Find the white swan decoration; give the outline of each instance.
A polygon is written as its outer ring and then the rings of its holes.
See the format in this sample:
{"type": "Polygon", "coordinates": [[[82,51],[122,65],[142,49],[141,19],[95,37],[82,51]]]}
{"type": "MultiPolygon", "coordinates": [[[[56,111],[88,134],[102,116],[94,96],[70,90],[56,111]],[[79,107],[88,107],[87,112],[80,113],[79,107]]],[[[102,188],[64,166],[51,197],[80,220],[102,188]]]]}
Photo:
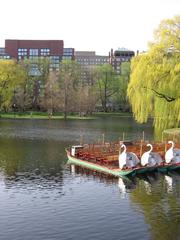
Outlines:
{"type": "Polygon", "coordinates": [[[121,148],[124,148],[123,152],[119,152],[119,168],[122,169],[123,169],[123,168],[126,164],[127,153],[126,152],[126,147],[123,143],[121,146],[121,148]]]}
{"type": "Polygon", "coordinates": [[[171,147],[166,151],[165,156],[165,161],[166,163],[170,163],[172,160],[174,156],[173,155],[174,142],[172,141],[168,141],[168,144],[171,144],[171,147]]]}
{"type": "Polygon", "coordinates": [[[180,162],[180,149],[174,149],[174,145],[175,145],[173,141],[168,141],[168,144],[171,144],[171,147],[166,151],[165,156],[165,162],[168,163],[172,162],[176,163],[180,162]]]}
{"type": "Polygon", "coordinates": [[[119,152],[119,168],[122,169],[124,168],[122,167],[126,167],[125,166],[129,168],[135,167],[139,162],[139,160],[135,153],[131,152],[126,152],[126,147],[123,143],[121,146],[121,148],[125,148],[124,149],[120,154],[119,152]]]}
{"type": "Polygon", "coordinates": [[[148,164],[150,156],[150,154],[153,148],[151,144],[148,144],[146,145],[150,147],[150,150],[144,153],[141,157],[141,164],[142,166],[146,166],[148,164]]]}
{"type": "Polygon", "coordinates": [[[161,164],[162,160],[161,156],[157,153],[153,152],[152,153],[153,147],[151,144],[147,144],[147,147],[150,147],[150,150],[144,153],[141,157],[141,165],[144,166],[148,165],[149,166],[155,166],[156,164],[159,165],[161,164]]]}

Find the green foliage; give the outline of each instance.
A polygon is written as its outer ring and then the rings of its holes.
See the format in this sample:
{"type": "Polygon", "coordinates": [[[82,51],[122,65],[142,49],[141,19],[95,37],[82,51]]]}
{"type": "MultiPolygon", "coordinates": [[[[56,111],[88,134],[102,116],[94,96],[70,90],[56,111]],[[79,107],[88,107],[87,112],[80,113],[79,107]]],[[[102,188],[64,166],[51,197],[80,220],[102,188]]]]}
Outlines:
{"type": "Polygon", "coordinates": [[[59,98],[59,91],[58,76],[58,72],[55,70],[51,70],[49,73],[48,77],[44,86],[44,93],[41,100],[41,109],[43,109],[47,110],[50,116],[51,116],[54,111],[57,110],[58,110],[59,106],[60,99],[59,98]]]}
{"type": "Polygon", "coordinates": [[[114,104],[118,106],[118,107],[124,111],[130,110],[129,109],[129,103],[127,97],[127,89],[130,78],[130,62],[122,62],[121,65],[121,76],[120,74],[117,78],[117,81],[119,85],[118,91],[113,98],[113,100],[114,104]]]}
{"type": "Polygon", "coordinates": [[[64,112],[64,116],[65,120],[67,116],[67,113],[73,109],[74,105],[78,104],[77,103],[76,100],[77,90],[78,92],[78,87],[80,83],[80,68],[79,64],[74,61],[70,60],[64,60],[60,63],[59,80],[59,84],[61,92],[61,94],[60,92],[62,98],[61,102],[63,103],[62,106],[64,112]]]}
{"type": "Polygon", "coordinates": [[[60,85],[62,88],[67,87],[74,87],[72,88],[76,89],[79,83],[80,75],[80,67],[78,63],[74,61],[70,60],[62,60],[62,62],[60,64],[59,81],[60,85]]]}
{"type": "Polygon", "coordinates": [[[110,98],[112,98],[115,93],[117,93],[119,88],[117,79],[118,79],[111,65],[107,64],[103,64],[105,65],[98,66],[96,69],[97,88],[99,93],[100,98],[103,110],[106,112],[107,112],[107,104],[110,103],[110,98]]]}
{"type": "Polygon", "coordinates": [[[43,105],[45,92],[45,87],[49,77],[49,73],[51,65],[50,59],[47,57],[37,57],[39,58],[30,59],[26,59],[24,62],[24,67],[26,71],[27,76],[26,81],[24,84],[24,88],[21,94],[23,96],[20,98],[24,100],[21,103],[21,105],[25,105],[24,107],[26,108],[31,106],[33,109],[37,109],[37,110],[43,105]]]}
{"type": "Polygon", "coordinates": [[[22,66],[18,64],[13,60],[0,60],[0,108],[6,110],[7,110],[12,106],[12,102],[15,92],[15,91],[19,86],[23,84],[26,75],[24,70],[22,66]]]}
{"type": "Polygon", "coordinates": [[[132,61],[132,65],[131,70],[132,70],[131,79],[128,88],[128,95],[135,118],[139,123],[147,122],[148,117],[154,117],[154,124],[156,129],[163,129],[169,127],[175,127],[179,125],[180,121],[180,47],[180,15],[171,20],[163,20],[155,34],[155,41],[151,43],[149,52],[135,57],[132,61]]]}

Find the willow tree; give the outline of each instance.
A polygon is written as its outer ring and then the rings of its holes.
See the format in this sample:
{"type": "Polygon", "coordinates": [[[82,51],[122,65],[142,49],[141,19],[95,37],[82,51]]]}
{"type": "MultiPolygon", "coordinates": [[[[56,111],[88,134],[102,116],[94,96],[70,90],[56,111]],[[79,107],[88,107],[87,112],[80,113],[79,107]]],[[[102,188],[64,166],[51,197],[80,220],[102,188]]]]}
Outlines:
{"type": "Polygon", "coordinates": [[[17,63],[16,61],[12,60],[0,60],[0,108],[6,111],[7,110],[13,106],[14,103],[15,105],[15,97],[16,89],[22,85],[25,79],[25,72],[22,66],[18,64],[17,63]]]}
{"type": "Polygon", "coordinates": [[[162,129],[168,127],[177,127],[180,122],[180,15],[170,20],[166,20],[162,21],[155,33],[154,42],[150,44],[150,48],[148,52],[135,57],[132,61],[130,82],[128,86],[128,95],[135,118],[139,123],[147,122],[149,117],[154,117],[154,124],[156,129],[162,129]]]}

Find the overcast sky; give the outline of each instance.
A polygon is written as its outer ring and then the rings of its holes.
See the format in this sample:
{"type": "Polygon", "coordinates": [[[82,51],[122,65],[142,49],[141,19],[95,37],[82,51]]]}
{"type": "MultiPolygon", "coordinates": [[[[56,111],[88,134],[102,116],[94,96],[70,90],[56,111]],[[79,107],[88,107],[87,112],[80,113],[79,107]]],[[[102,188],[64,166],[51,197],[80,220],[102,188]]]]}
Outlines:
{"type": "Polygon", "coordinates": [[[64,40],[64,47],[73,47],[77,50],[94,50],[98,54],[102,54],[107,55],[111,48],[116,49],[119,47],[125,47],[134,50],[146,50],[148,41],[152,40],[154,28],[157,28],[162,19],[171,18],[176,15],[180,14],[180,0],[0,0],[0,47],[4,47],[4,39],[60,39],[64,40]]]}

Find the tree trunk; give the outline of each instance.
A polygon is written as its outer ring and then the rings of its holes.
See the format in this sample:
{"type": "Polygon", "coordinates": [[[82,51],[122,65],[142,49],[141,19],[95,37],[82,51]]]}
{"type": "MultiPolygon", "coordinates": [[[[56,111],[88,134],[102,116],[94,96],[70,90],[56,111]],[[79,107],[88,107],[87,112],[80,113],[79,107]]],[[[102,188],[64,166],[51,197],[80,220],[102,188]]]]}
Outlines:
{"type": "Polygon", "coordinates": [[[105,74],[105,82],[104,95],[104,111],[107,112],[107,71],[105,74]]]}
{"type": "Polygon", "coordinates": [[[67,120],[67,90],[65,85],[64,98],[64,120],[67,120]]]}

